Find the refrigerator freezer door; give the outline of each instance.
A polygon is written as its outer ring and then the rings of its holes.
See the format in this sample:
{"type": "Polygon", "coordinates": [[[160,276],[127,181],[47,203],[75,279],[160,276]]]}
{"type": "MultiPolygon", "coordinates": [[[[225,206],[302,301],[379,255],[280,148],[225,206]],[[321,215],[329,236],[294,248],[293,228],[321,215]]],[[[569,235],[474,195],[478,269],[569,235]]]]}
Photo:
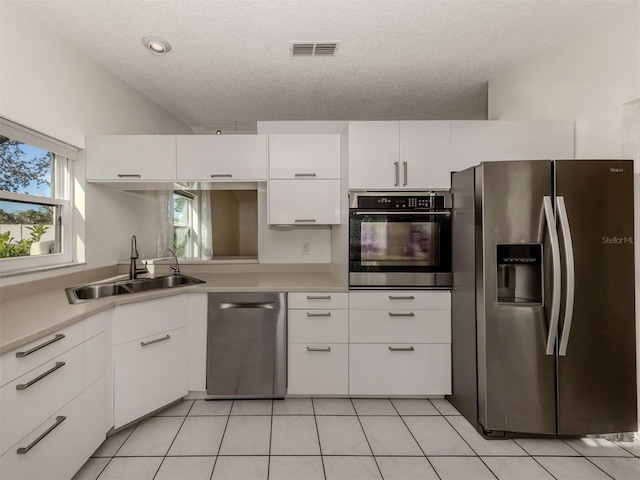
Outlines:
{"type": "Polygon", "coordinates": [[[563,197],[572,238],[575,267],[575,297],[571,327],[569,336],[561,321],[560,339],[564,336],[567,355],[558,357],[558,383],[559,435],[577,435],[635,431],[637,427],[636,412],[635,330],[634,301],[633,202],[633,165],[631,161],[595,160],[555,161],[556,194],[563,197]]]}
{"type": "MultiPolygon", "coordinates": [[[[549,271],[544,271],[545,305],[531,305],[507,304],[498,302],[498,262],[496,249],[498,244],[537,244],[544,197],[552,194],[552,165],[550,161],[484,162],[476,171],[476,208],[482,210],[480,238],[476,243],[476,257],[481,261],[476,270],[478,382],[478,415],[480,423],[486,431],[501,431],[552,434],[556,432],[555,361],[553,356],[546,355],[548,324],[550,282],[549,271]]],[[[543,246],[543,258],[550,255],[548,241],[543,246]]],[[[548,228],[555,228],[555,222],[548,228]]]]}

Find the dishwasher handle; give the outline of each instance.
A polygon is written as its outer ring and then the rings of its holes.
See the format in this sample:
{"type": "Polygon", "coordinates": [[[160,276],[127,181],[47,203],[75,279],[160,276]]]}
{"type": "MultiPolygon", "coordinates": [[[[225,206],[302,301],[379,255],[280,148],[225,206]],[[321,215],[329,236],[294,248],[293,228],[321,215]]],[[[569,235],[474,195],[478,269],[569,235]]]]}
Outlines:
{"type": "Polygon", "coordinates": [[[221,302],[218,307],[222,310],[226,309],[239,308],[264,309],[275,309],[275,302],[221,302]]]}

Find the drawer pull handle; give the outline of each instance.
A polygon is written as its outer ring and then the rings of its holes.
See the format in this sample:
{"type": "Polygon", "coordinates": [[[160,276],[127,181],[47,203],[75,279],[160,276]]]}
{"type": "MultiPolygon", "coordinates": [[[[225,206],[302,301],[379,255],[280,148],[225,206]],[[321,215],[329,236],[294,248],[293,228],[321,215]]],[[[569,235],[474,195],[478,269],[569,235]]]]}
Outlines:
{"type": "Polygon", "coordinates": [[[120,178],[141,178],[141,174],[118,174],[116,175],[120,178]]]}
{"type": "Polygon", "coordinates": [[[329,312],[317,313],[307,312],[307,317],[331,317],[331,313],[329,312]]]}
{"type": "Polygon", "coordinates": [[[305,297],[309,300],[329,300],[331,299],[331,295],[308,295],[305,297]]]}
{"type": "Polygon", "coordinates": [[[316,174],[314,173],[295,173],[294,177],[316,177],[316,174]]]}
{"type": "Polygon", "coordinates": [[[405,347],[395,347],[389,346],[389,351],[407,351],[407,352],[411,351],[411,352],[415,351],[415,348],[413,346],[405,347]]]}
{"type": "Polygon", "coordinates": [[[65,338],[65,334],[56,334],[52,339],[37,346],[29,350],[25,351],[17,352],[16,357],[20,358],[25,357],[51,344],[65,338]]]}
{"type": "Polygon", "coordinates": [[[61,361],[62,362],[56,362],[55,366],[50,369],[32,380],[25,384],[20,384],[16,385],[16,390],[20,391],[25,390],[34,384],[41,380],[47,376],[65,365],[65,362],[61,361]]]}
{"type": "Polygon", "coordinates": [[[64,416],[56,416],[56,422],[43,433],[39,436],[30,444],[26,447],[21,447],[17,449],[17,454],[21,455],[28,453],[30,449],[31,449],[37,444],[64,421],[68,417],[64,416]]]}
{"type": "Polygon", "coordinates": [[[389,297],[388,298],[392,300],[414,300],[415,298],[416,297],[412,295],[406,296],[397,296],[389,295],[389,297]]]}
{"type": "Polygon", "coordinates": [[[213,178],[232,178],[232,174],[211,174],[210,177],[213,178]]]}
{"type": "Polygon", "coordinates": [[[306,349],[309,352],[331,352],[331,347],[311,347],[307,346],[306,349]]]}
{"type": "Polygon", "coordinates": [[[388,312],[388,315],[391,317],[413,317],[416,315],[412,312],[404,313],[400,313],[388,312]]]}
{"type": "Polygon", "coordinates": [[[170,339],[170,335],[168,333],[166,336],[156,339],[145,342],[141,342],[140,344],[142,348],[143,347],[156,343],[170,339]]]}
{"type": "Polygon", "coordinates": [[[294,222],[297,223],[316,223],[316,219],[295,219],[294,222]]]}

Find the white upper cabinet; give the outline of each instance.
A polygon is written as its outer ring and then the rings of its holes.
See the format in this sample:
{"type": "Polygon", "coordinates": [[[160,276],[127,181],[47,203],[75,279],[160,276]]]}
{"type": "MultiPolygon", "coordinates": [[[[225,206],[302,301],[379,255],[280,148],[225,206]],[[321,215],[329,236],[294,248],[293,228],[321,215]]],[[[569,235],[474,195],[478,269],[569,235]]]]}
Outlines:
{"type": "Polygon", "coordinates": [[[341,134],[270,134],[269,139],[269,179],[340,179],[341,140],[341,134]]]}
{"type": "Polygon", "coordinates": [[[451,146],[451,121],[400,121],[399,126],[399,152],[401,188],[412,189],[435,189],[450,188],[450,182],[451,166],[450,162],[451,146]]]}
{"type": "Polygon", "coordinates": [[[349,122],[349,189],[397,189],[400,185],[399,147],[399,121],[377,121],[375,122],[349,122]]]}
{"type": "Polygon", "coordinates": [[[132,181],[136,182],[145,181],[176,181],[176,137],[172,135],[112,135],[100,136],[86,136],[86,178],[90,181],[112,181],[125,182],[132,181]]]}
{"type": "Polygon", "coordinates": [[[313,180],[270,180],[268,189],[269,207],[269,224],[274,225],[328,225],[340,223],[340,180],[311,179],[313,180]]]}
{"type": "Polygon", "coordinates": [[[445,189],[450,187],[450,121],[387,121],[383,122],[349,122],[349,189],[381,189],[385,190],[406,189],[445,189]]]}
{"type": "Polygon", "coordinates": [[[177,178],[181,180],[202,181],[265,181],[267,177],[267,135],[178,135],[177,140],[177,178]]]}
{"type": "Polygon", "coordinates": [[[328,225],[340,223],[341,153],[341,134],[270,134],[269,141],[268,223],[272,225],[328,225]]]}
{"type": "Polygon", "coordinates": [[[452,121],[451,126],[451,171],[459,171],[486,161],[551,159],[570,159],[574,157],[574,124],[570,122],[512,121],[452,121]]]}

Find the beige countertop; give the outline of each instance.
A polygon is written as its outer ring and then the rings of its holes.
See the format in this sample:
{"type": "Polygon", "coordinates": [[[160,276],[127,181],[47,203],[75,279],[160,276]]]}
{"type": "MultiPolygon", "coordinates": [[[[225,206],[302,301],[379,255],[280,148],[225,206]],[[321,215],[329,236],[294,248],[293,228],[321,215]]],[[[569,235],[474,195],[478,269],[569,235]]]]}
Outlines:
{"type": "Polygon", "coordinates": [[[347,292],[349,287],[329,273],[198,273],[189,275],[205,281],[206,283],[183,287],[118,296],[71,305],[68,301],[63,288],[55,289],[0,303],[0,354],[8,352],[102,311],[120,305],[189,292],[347,292]]]}

